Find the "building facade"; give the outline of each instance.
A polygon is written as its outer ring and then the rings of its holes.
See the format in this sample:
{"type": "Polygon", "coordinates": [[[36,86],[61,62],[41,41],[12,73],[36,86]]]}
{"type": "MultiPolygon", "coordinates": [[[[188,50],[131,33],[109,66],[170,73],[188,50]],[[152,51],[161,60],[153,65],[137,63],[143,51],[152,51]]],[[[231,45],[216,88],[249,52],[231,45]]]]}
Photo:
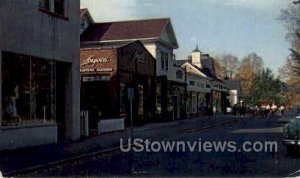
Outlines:
{"type": "Polygon", "coordinates": [[[86,110],[90,111],[90,116],[89,120],[90,129],[96,129],[97,125],[100,120],[119,118],[125,118],[125,122],[128,126],[130,123],[130,104],[128,91],[129,87],[133,89],[133,124],[140,124],[146,122],[155,116],[155,90],[156,62],[152,55],[146,49],[141,42],[135,41],[124,45],[106,48],[82,48],[80,56],[81,56],[81,100],[82,110],[86,110]]]}
{"type": "Polygon", "coordinates": [[[79,47],[79,35],[78,20],[80,16],[79,12],[80,4],[79,0],[39,0],[34,1],[20,0],[0,0],[0,70],[1,75],[0,98],[2,102],[0,102],[0,120],[1,124],[0,131],[0,149],[11,149],[21,147],[38,145],[43,144],[54,143],[61,139],[70,139],[75,140],[80,137],[80,98],[79,47]]]}
{"type": "Polygon", "coordinates": [[[221,80],[216,77],[215,72],[214,63],[214,59],[207,54],[203,54],[198,48],[198,45],[193,51],[191,56],[186,60],[180,60],[176,61],[177,64],[186,69],[187,73],[187,114],[191,116],[202,114],[201,108],[207,108],[213,113],[225,113],[227,106],[227,100],[228,90],[226,84],[221,80]]]}

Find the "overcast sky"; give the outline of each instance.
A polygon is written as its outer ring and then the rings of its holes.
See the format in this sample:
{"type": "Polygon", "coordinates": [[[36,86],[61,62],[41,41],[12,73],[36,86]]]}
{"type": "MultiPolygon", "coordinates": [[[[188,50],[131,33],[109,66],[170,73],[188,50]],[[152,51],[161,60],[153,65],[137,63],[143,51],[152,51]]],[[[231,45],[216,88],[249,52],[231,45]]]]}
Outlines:
{"type": "Polygon", "coordinates": [[[225,53],[230,53],[238,56],[240,59],[251,52],[255,52],[264,59],[265,67],[270,67],[276,74],[278,68],[284,64],[286,58],[289,54],[289,43],[285,40],[286,29],[283,22],[279,21],[280,10],[291,4],[292,0],[81,0],[81,8],[88,8],[92,16],[96,22],[101,22],[125,20],[151,18],[170,17],[176,34],[179,45],[179,49],[175,53],[178,59],[185,59],[198,44],[201,51],[213,55],[221,55],[225,53]]]}

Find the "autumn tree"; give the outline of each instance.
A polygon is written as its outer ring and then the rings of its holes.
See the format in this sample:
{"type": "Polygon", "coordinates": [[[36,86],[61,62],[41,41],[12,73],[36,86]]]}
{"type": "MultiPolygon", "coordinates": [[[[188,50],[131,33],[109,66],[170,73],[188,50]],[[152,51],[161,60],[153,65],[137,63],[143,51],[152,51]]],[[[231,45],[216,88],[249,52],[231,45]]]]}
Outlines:
{"type": "Polygon", "coordinates": [[[216,56],[214,63],[214,65],[215,73],[217,77],[223,79],[225,76],[223,72],[223,68],[221,62],[220,64],[220,59],[217,57],[216,56]]]}
{"type": "Polygon", "coordinates": [[[256,74],[257,75],[262,69],[263,65],[263,61],[261,57],[259,57],[256,53],[252,53],[243,58],[243,59],[240,64],[239,68],[237,70],[236,77],[234,78],[241,80],[242,88],[243,92],[245,95],[249,95],[252,85],[253,80],[256,74]]]}

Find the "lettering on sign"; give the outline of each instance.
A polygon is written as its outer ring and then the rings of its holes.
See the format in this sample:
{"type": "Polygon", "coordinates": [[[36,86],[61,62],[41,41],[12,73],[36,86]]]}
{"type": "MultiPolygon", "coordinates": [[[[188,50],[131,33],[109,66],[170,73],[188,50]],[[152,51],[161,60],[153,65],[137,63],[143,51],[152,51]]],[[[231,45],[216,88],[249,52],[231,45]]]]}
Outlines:
{"type": "Polygon", "coordinates": [[[111,68],[100,68],[96,69],[80,69],[80,72],[111,72],[114,70],[111,68]]]}
{"type": "Polygon", "coordinates": [[[84,59],[83,63],[80,65],[83,66],[89,65],[94,66],[99,63],[107,63],[109,62],[109,58],[107,57],[103,57],[97,58],[93,55],[91,56],[85,60],[84,59]]]}

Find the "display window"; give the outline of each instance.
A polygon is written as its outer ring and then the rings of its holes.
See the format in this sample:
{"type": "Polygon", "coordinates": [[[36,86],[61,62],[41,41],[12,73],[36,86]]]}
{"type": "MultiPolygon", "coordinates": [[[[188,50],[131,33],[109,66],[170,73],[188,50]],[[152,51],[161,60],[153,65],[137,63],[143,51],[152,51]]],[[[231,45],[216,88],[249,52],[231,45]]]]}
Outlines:
{"type": "Polygon", "coordinates": [[[54,123],[56,119],[56,93],[55,89],[56,77],[55,73],[56,63],[52,60],[48,60],[10,53],[3,53],[2,58],[2,126],[29,125],[37,123],[54,123]]]}

